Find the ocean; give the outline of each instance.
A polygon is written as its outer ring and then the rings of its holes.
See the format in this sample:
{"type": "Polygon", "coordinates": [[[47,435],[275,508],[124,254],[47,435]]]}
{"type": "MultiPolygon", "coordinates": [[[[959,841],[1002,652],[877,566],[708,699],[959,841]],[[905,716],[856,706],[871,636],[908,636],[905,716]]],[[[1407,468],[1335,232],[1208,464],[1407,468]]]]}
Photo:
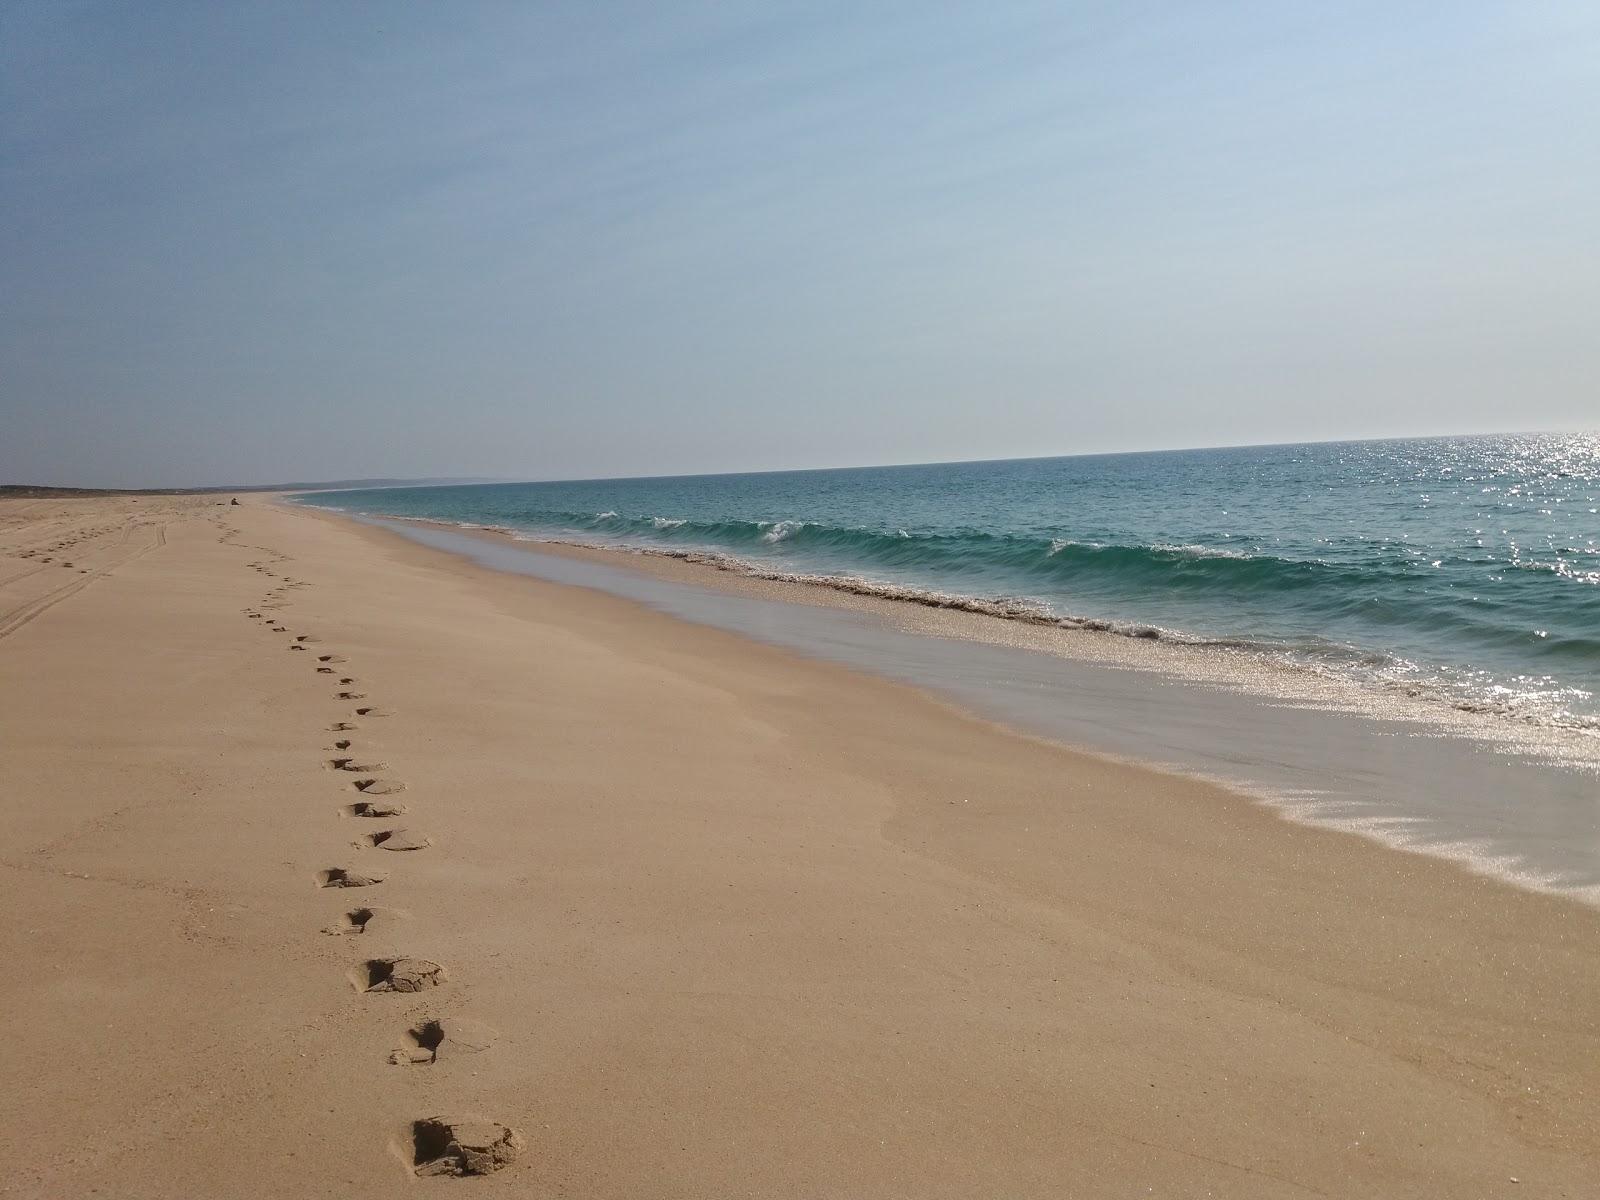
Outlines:
{"type": "Polygon", "coordinates": [[[523,537],[676,556],[744,573],[988,613],[1023,622],[1091,630],[1254,658],[1368,690],[1541,727],[1600,734],[1600,435],[1535,434],[1215,449],[867,468],[324,492],[303,501],[368,514],[505,530],[523,537]]]}

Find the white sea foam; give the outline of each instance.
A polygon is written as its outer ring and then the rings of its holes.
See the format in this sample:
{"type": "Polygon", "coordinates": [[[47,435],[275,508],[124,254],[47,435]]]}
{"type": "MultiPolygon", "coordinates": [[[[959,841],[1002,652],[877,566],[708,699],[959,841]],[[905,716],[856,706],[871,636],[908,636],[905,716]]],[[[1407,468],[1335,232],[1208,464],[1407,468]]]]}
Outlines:
{"type": "Polygon", "coordinates": [[[809,522],[785,520],[773,523],[763,522],[759,524],[765,529],[762,537],[762,541],[769,544],[775,544],[785,540],[798,530],[806,526],[809,522]]]}
{"type": "Polygon", "coordinates": [[[1195,558],[1205,558],[1247,560],[1260,557],[1249,553],[1216,547],[1210,547],[1192,544],[1153,543],[1150,549],[1195,558]]]}

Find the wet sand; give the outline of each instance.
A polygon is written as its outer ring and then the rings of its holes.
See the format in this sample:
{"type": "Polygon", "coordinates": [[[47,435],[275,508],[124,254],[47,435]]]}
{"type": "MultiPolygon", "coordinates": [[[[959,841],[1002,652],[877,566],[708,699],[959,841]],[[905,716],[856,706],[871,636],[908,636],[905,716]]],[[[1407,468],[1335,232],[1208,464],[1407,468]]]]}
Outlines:
{"type": "Polygon", "coordinates": [[[9,835],[3,857],[6,1042],[0,1056],[1,1195],[387,1196],[404,1186],[524,1196],[1588,1196],[1600,1172],[1600,913],[1337,832],[1297,826],[1221,788],[1069,751],[968,716],[915,690],[657,614],[613,596],[495,573],[334,516],[247,499],[141,497],[0,504],[0,803],[9,835]],[[442,1114],[485,1153],[462,1155],[413,1123],[442,1114]],[[501,1167],[479,1181],[414,1176],[422,1168],[501,1167]]]}

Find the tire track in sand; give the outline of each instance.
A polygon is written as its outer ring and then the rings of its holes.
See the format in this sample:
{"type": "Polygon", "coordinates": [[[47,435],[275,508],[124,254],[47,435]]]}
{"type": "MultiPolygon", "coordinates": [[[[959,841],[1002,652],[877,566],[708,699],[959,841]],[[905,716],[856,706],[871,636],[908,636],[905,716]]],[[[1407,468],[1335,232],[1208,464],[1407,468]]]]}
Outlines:
{"type": "Polygon", "coordinates": [[[166,545],[165,523],[153,525],[154,534],[149,543],[133,550],[115,562],[82,575],[32,600],[0,613],[0,640],[20,629],[56,605],[70,598],[89,584],[108,576],[120,567],[166,545]]]}

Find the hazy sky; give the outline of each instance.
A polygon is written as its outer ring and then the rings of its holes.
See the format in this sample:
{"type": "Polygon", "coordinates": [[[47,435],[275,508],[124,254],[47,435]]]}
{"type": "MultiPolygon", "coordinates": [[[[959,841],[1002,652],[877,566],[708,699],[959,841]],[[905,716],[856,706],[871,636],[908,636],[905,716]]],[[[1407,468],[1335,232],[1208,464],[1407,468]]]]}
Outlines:
{"type": "Polygon", "coordinates": [[[1600,7],[1589,0],[1200,3],[773,3],[91,3],[11,1],[0,8],[0,481],[146,485],[383,475],[585,476],[931,460],[1415,433],[1600,425],[1600,7]]]}

